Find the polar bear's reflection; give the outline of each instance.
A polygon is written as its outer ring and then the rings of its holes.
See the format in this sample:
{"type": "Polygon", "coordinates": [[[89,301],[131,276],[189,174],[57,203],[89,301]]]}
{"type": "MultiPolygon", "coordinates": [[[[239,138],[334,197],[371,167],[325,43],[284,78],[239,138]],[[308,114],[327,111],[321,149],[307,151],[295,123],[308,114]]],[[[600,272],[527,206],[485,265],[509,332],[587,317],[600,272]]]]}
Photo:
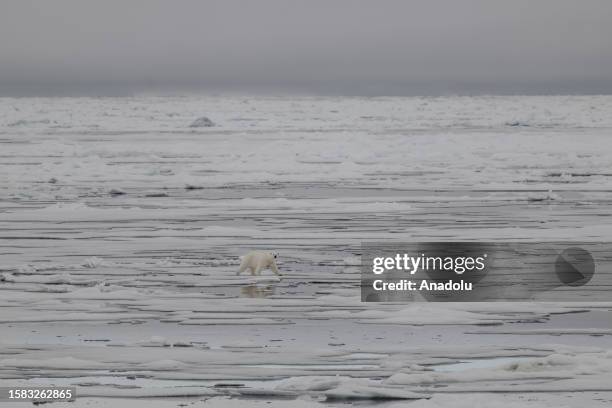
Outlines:
{"type": "Polygon", "coordinates": [[[270,286],[250,285],[241,287],[241,293],[242,297],[257,298],[264,298],[274,294],[274,287],[270,286]]]}

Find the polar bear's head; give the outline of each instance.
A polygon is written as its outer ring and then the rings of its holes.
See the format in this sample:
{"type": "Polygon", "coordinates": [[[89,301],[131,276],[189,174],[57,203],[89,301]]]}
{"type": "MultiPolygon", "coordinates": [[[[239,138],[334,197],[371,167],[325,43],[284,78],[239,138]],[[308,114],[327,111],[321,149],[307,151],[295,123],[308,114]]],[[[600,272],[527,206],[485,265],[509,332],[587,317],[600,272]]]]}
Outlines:
{"type": "Polygon", "coordinates": [[[279,253],[277,252],[273,252],[271,253],[274,259],[277,259],[279,255],[279,253]]]}

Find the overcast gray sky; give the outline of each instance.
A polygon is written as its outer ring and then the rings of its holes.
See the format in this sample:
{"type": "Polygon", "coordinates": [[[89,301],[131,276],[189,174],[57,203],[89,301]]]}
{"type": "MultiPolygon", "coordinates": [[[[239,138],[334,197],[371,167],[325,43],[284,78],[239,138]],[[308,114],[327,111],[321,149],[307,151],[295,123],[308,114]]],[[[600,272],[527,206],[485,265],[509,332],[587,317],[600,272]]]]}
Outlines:
{"type": "Polygon", "coordinates": [[[172,89],[198,91],[275,92],[382,95],[462,93],[612,93],[612,0],[199,0],[2,0],[0,6],[0,95],[67,94],[115,94],[172,89]]]}

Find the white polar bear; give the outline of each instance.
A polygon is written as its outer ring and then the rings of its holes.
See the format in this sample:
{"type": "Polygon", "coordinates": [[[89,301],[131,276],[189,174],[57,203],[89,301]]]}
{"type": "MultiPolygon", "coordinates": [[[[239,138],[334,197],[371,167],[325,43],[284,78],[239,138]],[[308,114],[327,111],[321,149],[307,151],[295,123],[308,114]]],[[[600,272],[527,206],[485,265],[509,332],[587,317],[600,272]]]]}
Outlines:
{"type": "Polygon", "coordinates": [[[274,272],[275,274],[280,276],[275,260],[279,254],[270,252],[258,251],[252,251],[241,258],[241,264],[239,270],[238,275],[248,269],[250,269],[252,275],[257,275],[261,274],[261,271],[268,268],[274,272]]]}

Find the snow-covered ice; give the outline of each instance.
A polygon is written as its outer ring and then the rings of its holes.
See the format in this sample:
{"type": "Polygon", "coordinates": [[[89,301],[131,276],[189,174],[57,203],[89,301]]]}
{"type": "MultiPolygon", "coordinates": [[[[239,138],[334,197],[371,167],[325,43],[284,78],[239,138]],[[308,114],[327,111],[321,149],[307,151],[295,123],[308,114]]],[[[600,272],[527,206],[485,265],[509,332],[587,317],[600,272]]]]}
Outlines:
{"type": "Polygon", "coordinates": [[[568,240],[612,241],[609,213],[612,184],[612,96],[390,98],[218,97],[54,98],[0,98],[0,385],[77,385],[79,398],[69,406],[171,406],[196,402],[205,406],[308,407],[378,404],[385,407],[604,407],[612,402],[611,303],[461,303],[376,304],[359,302],[359,254],[361,241],[478,240],[568,240]],[[251,250],[277,250],[282,280],[266,271],[261,277],[236,276],[240,256],[251,250]],[[190,127],[203,113],[214,126],[190,127]]]}

